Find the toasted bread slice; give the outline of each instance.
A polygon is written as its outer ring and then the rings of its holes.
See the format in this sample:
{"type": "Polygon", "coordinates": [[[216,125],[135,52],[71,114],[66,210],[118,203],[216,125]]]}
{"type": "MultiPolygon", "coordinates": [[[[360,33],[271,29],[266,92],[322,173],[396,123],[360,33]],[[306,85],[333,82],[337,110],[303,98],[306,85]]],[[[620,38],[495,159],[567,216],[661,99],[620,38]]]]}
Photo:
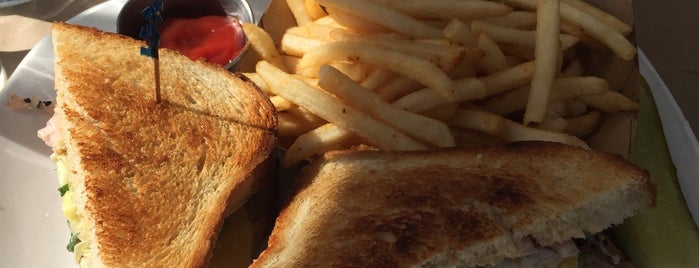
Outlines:
{"type": "Polygon", "coordinates": [[[278,218],[266,249],[254,263],[254,267],[389,267],[427,266],[473,267],[498,263],[506,258],[518,258],[532,253],[521,241],[531,241],[540,247],[552,246],[589,233],[597,233],[654,204],[654,187],[647,172],[618,156],[551,142],[520,142],[502,146],[479,146],[422,152],[338,151],[328,153],[305,168],[290,201],[278,218]]]}
{"type": "Polygon", "coordinates": [[[176,52],[160,49],[161,103],[155,103],[153,58],[139,55],[139,49],[146,44],[133,39],[80,26],[56,22],[52,31],[55,59],[55,83],[57,94],[56,119],[52,119],[59,139],[54,151],[61,175],[65,176],[77,217],[70,224],[81,241],[76,247],[76,259],[82,266],[99,267],[198,267],[206,264],[223,220],[230,212],[242,206],[251,194],[261,170],[266,168],[267,160],[276,145],[276,114],[268,98],[250,82],[219,67],[202,61],[194,62],[176,52]]]}

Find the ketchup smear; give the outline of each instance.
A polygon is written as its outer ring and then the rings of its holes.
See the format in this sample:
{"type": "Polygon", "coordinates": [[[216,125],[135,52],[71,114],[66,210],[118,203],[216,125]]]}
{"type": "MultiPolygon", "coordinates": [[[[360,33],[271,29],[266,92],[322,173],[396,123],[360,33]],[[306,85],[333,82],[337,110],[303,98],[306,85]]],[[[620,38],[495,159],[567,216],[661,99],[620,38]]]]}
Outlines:
{"type": "Polygon", "coordinates": [[[172,49],[179,51],[193,60],[197,60],[203,58],[209,62],[221,65],[225,65],[240,54],[245,44],[245,35],[240,24],[236,18],[224,16],[212,16],[214,15],[197,18],[171,18],[166,20],[162,25],[160,29],[161,33],[160,47],[172,49]]]}

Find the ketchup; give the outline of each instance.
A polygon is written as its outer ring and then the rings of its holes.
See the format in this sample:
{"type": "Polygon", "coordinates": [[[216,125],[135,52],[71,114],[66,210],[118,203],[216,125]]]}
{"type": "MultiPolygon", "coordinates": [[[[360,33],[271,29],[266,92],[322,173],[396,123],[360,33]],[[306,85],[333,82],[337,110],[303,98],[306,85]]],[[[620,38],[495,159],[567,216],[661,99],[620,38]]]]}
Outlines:
{"type": "Polygon", "coordinates": [[[193,60],[197,60],[203,57],[206,61],[224,66],[241,53],[242,49],[245,45],[245,35],[240,24],[236,18],[224,16],[215,16],[211,15],[198,18],[169,18],[162,24],[160,29],[161,33],[160,47],[172,49],[179,51],[193,60]]]}

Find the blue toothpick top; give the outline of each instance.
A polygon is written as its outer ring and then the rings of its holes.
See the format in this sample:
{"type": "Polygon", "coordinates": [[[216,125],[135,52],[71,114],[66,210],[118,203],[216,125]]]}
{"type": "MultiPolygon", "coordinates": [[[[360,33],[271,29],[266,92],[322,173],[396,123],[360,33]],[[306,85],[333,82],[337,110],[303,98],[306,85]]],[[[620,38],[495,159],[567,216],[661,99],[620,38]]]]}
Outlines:
{"type": "Polygon", "coordinates": [[[147,41],[149,47],[141,47],[140,52],[141,55],[145,55],[153,58],[158,59],[158,49],[160,41],[160,35],[159,28],[163,21],[162,15],[163,7],[163,0],[156,0],[155,2],[144,9],[140,14],[147,20],[147,24],[142,27],[140,31],[139,36],[147,41]]]}

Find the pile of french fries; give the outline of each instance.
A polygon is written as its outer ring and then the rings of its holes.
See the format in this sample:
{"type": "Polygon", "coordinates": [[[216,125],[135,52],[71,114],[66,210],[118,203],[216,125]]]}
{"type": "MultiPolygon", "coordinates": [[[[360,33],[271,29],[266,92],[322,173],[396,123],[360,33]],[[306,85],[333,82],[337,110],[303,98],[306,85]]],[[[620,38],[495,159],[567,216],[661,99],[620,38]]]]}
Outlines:
{"type": "Polygon", "coordinates": [[[586,74],[577,53],[581,48],[602,52],[609,51],[625,61],[634,59],[637,48],[627,39],[633,27],[582,0],[508,0],[502,1],[460,0],[285,0],[296,24],[275,35],[253,24],[245,24],[243,28],[260,60],[253,71],[244,73],[269,95],[279,114],[279,135],[288,141],[284,164],[288,166],[331,150],[367,145],[383,150],[421,150],[486,143],[500,143],[524,140],[546,140],[587,147],[584,138],[595,130],[605,114],[637,111],[638,103],[610,88],[606,80],[586,74]]]}

